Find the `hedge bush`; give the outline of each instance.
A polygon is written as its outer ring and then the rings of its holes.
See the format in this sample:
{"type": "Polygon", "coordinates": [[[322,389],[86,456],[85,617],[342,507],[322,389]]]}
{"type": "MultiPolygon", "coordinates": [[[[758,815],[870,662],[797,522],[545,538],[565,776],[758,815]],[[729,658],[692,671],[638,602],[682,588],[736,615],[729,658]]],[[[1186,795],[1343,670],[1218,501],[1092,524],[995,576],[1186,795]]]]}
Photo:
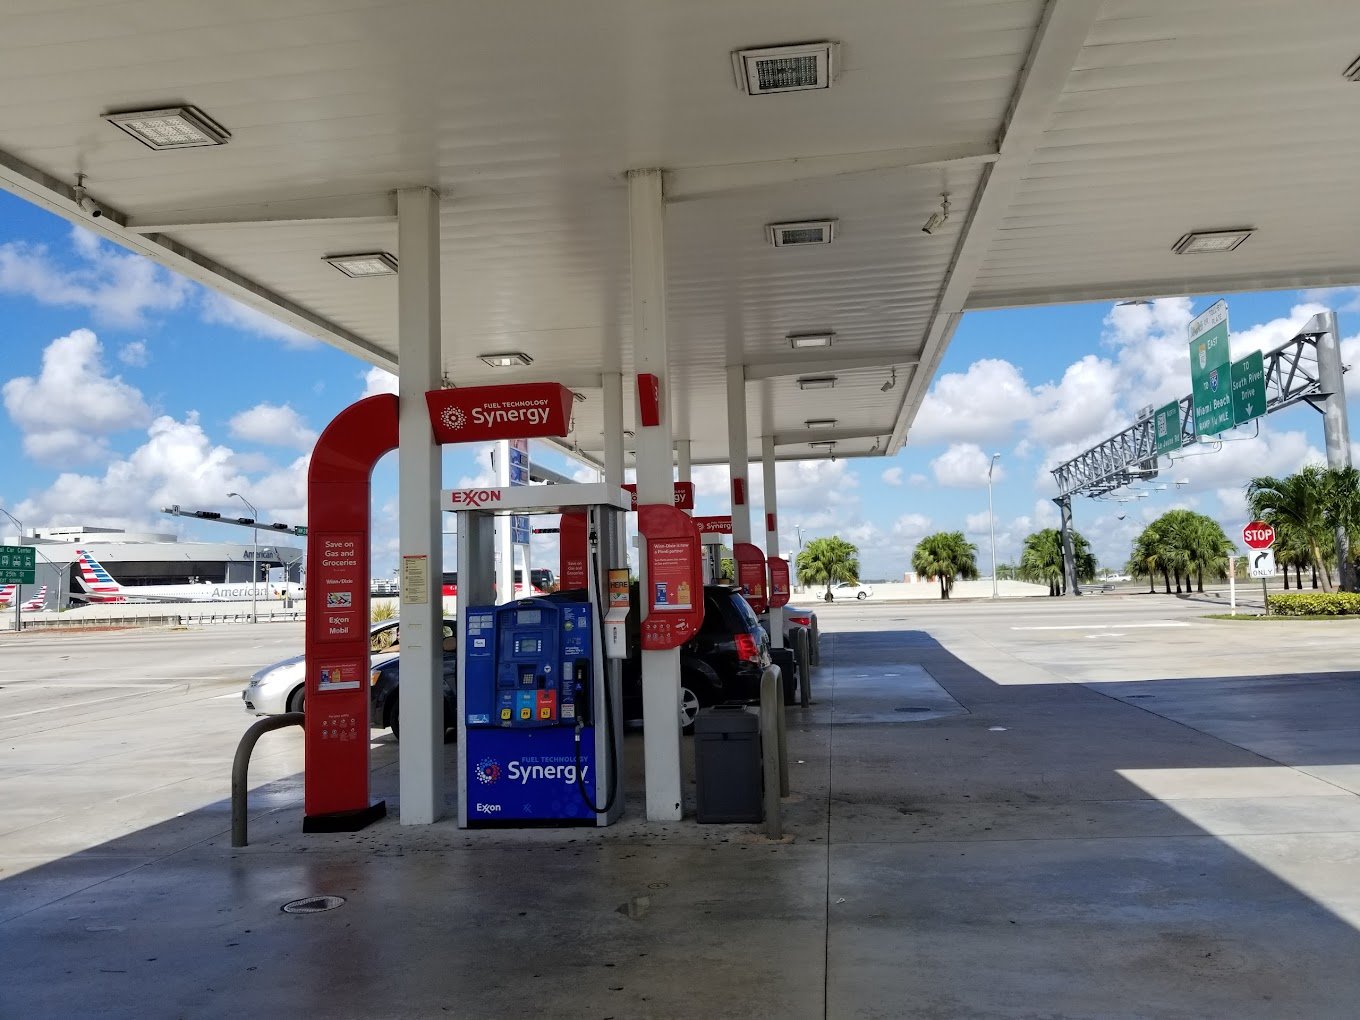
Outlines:
{"type": "Polygon", "coordinates": [[[1344,592],[1334,593],[1302,593],[1278,594],[1269,596],[1268,602],[1271,613],[1282,616],[1343,616],[1360,615],[1360,594],[1344,592]]]}

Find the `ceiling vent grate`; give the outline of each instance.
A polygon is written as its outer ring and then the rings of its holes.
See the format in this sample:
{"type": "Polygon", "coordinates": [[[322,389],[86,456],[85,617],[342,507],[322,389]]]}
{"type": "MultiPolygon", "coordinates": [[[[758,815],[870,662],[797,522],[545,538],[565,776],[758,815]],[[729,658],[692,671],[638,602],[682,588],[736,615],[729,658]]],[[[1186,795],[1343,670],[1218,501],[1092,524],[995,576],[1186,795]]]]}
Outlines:
{"type": "Polygon", "coordinates": [[[738,89],[749,96],[785,92],[827,89],[832,85],[837,46],[833,42],[819,42],[768,47],[736,51],[731,55],[738,89]]]}
{"type": "Polygon", "coordinates": [[[766,226],[767,241],[775,247],[780,247],[815,244],[830,244],[834,240],[836,221],[832,219],[770,224],[766,226]]]}

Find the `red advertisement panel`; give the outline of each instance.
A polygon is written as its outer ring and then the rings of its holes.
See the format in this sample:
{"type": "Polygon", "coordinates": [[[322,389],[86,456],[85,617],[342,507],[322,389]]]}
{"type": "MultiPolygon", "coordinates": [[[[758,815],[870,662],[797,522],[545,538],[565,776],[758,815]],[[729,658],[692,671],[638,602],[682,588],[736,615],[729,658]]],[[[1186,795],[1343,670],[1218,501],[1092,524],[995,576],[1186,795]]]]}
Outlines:
{"type": "Polygon", "coordinates": [[[426,396],[435,440],[439,444],[475,442],[487,440],[566,436],[570,430],[574,400],[570,389],[558,383],[528,383],[512,385],[444,389],[427,392],[426,396]]]}
{"type": "MultiPolygon", "coordinates": [[[[695,489],[693,483],[675,482],[674,487],[674,506],[678,509],[686,510],[693,509],[695,489]]],[[[631,496],[631,509],[637,510],[637,484],[629,483],[622,486],[631,496]]]]}
{"type": "Polygon", "coordinates": [[[369,803],[369,653],[370,479],[374,463],[398,444],[396,395],[384,394],[362,400],[341,412],[319,437],[308,470],[307,614],[305,635],[306,709],[305,724],[304,827],[306,831],[356,830],[386,813],[383,802],[369,803]]]}
{"type": "Polygon", "coordinates": [[[769,557],[768,562],[769,580],[770,578],[769,605],[773,608],[781,608],[789,603],[791,594],[790,575],[790,565],[787,560],[779,557],[769,557]]]}
{"type": "Polygon", "coordinates": [[[757,614],[764,612],[768,605],[766,572],[767,568],[766,558],[758,547],[749,543],[734,543],[733,552],[737,574],[736,581],[748,603],[757,614]]]}
{"type": "Polygon", "coordinates": [[[698,631],[704,616],[703,580],[699,535],[690,517],[674,507],[657,504],[644,504],[638,508],[638,527],[646,543],[648,589],[644,594],[646,615],[641,628],[642,648],[646,650],[662,650],[681,646],[698,631]]]}
{"type": "Polygon", "coordinates": [[[696,516],[691,519],[697,530],[702,534],[732,534],[732,515],[719,515],[717,516],[696,516]]]}
{"type": "Polygon", "coordinates": [[[745,479],[739,476],[731,479],[732,502],[733,506],[738,506],[745,505],[745,479]]]}
{"type": "Polygon", "coordinates": [[[640,423],[646,427],[659,426],[662,413],[661,402],[660,381],[657,375],[649,373],[639,373],[636,379],[638,395],[638,407],[640,423]]]}
{"type": "Polygon", "coordinates": [[[561,590],[582,589],[588,587],[587,562],[587,521],[585,513],[574,512],[561,514],[559,528],[559,586],[561,590]]]}

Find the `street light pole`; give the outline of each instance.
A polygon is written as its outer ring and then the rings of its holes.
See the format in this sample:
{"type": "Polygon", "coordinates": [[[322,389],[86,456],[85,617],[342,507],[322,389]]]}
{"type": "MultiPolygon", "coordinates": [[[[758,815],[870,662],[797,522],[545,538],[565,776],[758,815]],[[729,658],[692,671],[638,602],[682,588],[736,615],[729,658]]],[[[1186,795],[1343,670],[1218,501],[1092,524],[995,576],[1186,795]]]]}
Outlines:
{"type": "Polygon", "coordinates": [[[989,464],[988,473],[989,523],[991,542],[992,580],[992,599],[998,598],[998,586],[995,535],[995,522],[993,508],[993,494],[992,485],[994,468],[1001,455],[998,453],[994,453],[989,464]]]}
{"type": "MultiPolygon", "coordinates": [[[[259,552],[258,539],[258,527],[252,527],[253,543],[252,572],[252,623],[258,623],[257,596],[259,552]]],[[[258,523],[258,511],[245,497],[238,493],[234,492],[228,494],[229,498],[239,498],[252,511],[252,522],[258,523]]]]}

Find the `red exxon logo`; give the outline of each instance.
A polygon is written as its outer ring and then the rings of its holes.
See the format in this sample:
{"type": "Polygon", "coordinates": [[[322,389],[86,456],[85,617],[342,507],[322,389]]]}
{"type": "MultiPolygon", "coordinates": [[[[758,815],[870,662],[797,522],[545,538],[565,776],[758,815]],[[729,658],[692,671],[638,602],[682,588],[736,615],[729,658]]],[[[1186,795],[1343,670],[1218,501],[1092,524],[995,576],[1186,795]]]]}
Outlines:
{"type": "Polygon", "coordinates": [[[467,490],[450,490],[450,502],[454,505],[463,505],[474,508],[481,507],[493,502],[497,503],[501,501],[503,495],[499,490],[491,489],[471,489],[467,490]]]}

